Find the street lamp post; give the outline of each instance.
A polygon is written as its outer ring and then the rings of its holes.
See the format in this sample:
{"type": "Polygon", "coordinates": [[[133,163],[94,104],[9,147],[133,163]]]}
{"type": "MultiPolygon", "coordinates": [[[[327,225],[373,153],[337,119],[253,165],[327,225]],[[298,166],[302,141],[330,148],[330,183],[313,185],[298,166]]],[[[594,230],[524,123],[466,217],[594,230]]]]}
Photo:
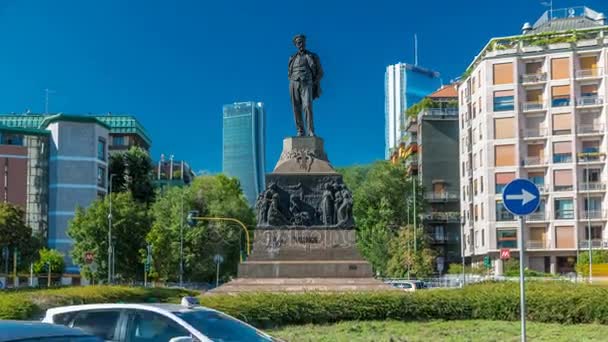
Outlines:
{"type": "Polygon", "coordinates": [[[113,252],[112,235],[112,185],[115,174],[111,174],[109,178],[109,203],[108,226],[108,260],[107,264],[108,274],[108,284],[112,283],[113,278],[112,277],[112,256],[113,252]]]}
{"type": "Polygon", "coordinates": [[[587,206],[587,225],[588,231],[589,265],[589,283],[592,283],[592,237],[591,220],[590,216],[591,212],[590,192],[589,183],[590,174],[589,173],[589,168],[587,165],[586,170],[586,179],[587,203],[586,208],[587,206]]]}

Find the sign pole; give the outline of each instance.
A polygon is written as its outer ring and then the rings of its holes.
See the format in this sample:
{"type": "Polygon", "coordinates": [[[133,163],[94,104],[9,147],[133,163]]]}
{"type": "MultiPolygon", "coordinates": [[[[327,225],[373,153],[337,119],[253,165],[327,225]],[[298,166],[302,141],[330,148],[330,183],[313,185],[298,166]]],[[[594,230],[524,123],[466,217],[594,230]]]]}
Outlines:
{"type": "Polygon", "coordinates": [[[519,216],[520,230],[519,238],[520,254],[519,270],[520,276],[520,305],[521,327],[521,341],[524,342],[526,341],[526,313],[525,290],[525,284],[524,263],[525,249],[524,242],[525,220],[524,216],[519,216]]]}

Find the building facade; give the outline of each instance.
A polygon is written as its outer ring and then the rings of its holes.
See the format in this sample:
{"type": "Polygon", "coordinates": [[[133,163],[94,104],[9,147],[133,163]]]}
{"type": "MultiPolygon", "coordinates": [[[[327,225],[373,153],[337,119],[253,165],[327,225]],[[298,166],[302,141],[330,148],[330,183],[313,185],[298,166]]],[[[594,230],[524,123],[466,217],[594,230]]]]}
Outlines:
{"type": "Polygon", "coordinates": [[[229,176],[235,177],[240,181],[241,187],[249,204],[253,207],[259,193],[265,189],[265,111],[262,102],[244,102],[224,105],[223,110],[223,172],[229,176]]]}
{"type": "Polygon", "coordinates": [[[195,174],[190,167],[189,164],[184,161],[175,160],[172,154],[167,161],[166,159],[164,153],[154,167],[154,183],[155,187],[160,188],[162,193],[164,188],[172,186],[185,186],[190,184],[194,179],[196,175],[195,174]]]}
{"type": "Polygon", "coordinates": [[[70,253],[73,243],[67,234],[69,223],[74,216],[77,207],[87,208],[94,200],[107,195],[108,161],[110,151],[123,150],[133,146],[149,149],[151,142],[146,132],[134,117],[123,115],[115,116],[71,115],[61,114],[51,115],[31,114],[20,114],[0,115],[0,167],[4,173],[0,186],[0,199],[22,206],[26,212],[26,222],[34,231],[42,233],[46,238],[48,247],[61,251],[66,257],[66,272],[78,273],[78,269],[71,261],[70,253]]]}
{"type": "Polygon", "coordinates": [[[578,253],[583,249],[608,247],[606,186],[608,178],[606,160],[608,141],[606,127],[608,67],[608,28],[603,15],[587,8],[571,8],[545,13],[534,25],[524,24],[522,35],[491,40],[468,68],[459,90],[460,112],[460,156],[461,208],[466,255],[476,263],[489,256],[496,274],[503,274],[503,265],[498,255],[501,248],[509,248],[516,258],[520,248],[527,248],[525,264],[530,269],[549,273],[567,273],[573,271],[578,253]],[[516,178],[529,179],[539,187],[542,197],[539,209],[525,219],[525,246],[518,246],[519,224],[515,217],[506,211],[501,201],[502,191],[506,184],[516,178]]]}
{"type": "Polygon", "coordinates": [[[438,72],[433,71],[413,65],[404,63],[399,63],[387,66],[385,74],[385,158],[388,159],[393,151],[397,149],[402,139],[406,122],[405,112],[409,107],[418,102],[441,86],[441,80],[438,72]]]}
{"type": "Polygon", "coordinates": [[[459,161],[459,135],[457,99],[458,97],[456,84],[443,87],[428,96],[422,101],[411,107],[407,112],[408,118],[404,140],[391,156],[392,163],[403,163],[409,176],[417,176],[421,184],[427,206],[426,211],[420,215],[422,225],[430,238],[431,244],[437,255],[436,264],[436,270],[440,273],[447,271],[449,263],[461,263],[460,212],[459,192],[460,186],[460,178],[458,169],[459,161]]]}

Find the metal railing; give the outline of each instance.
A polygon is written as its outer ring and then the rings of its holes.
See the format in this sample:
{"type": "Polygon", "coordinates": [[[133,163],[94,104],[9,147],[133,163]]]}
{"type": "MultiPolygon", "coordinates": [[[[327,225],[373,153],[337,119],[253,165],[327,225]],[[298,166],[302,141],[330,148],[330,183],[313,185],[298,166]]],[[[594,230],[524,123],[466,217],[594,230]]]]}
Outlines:
{"type": "Polygon", "coordinates": [[[537,128],[528,128],[524,129],[522,133],[525,138],[531,138],[542,137],[546,136],[547,129],[544,127],[541,127],[537,128]]]}
{"type": "MultiPolygon", "coordinates": [[[[604,248],[604,247],[608,241],[608,240],[596,239],[592,239],[591,242],[591,247],[594,248],[604,248]]],[[[580,240],[579,243],[579,248],[582,249],[588,249],[589,247],[589,241],[590,240],[586,239],[584,240],[580,240]]]]}
{"type": "Polygon", "coordinates": [[[588,96],[584,96],[578,97],[576,102],[577,106],[586,106],[601,105],[604,103],[603,98],[597,95],[592,95],[588,96]]]}
{"type": "Polygon", "coordinates": [[[602,219],[606,217],[606,213],[605,211],[600,209],[601,210],[582,210],[580,214],[580,219],[602,219]]]}
{"type": "Polygon", "coordinates": [[[525,166],[540,165],[546,164],[546,163],[545,159],[539,156],[532,156],[530,157],[526,157],[523,162],[525,166]]]}
{"type": "Polygon", "coordinates": [[[543,72],[539,72],[541,73],[527,74],[521,75],[521,83],[534,83],[545,82],[547,79],[547,73],[543,72]]]}
{"type": "Polygon", "coordinates": [[[556,98],[551,100],[551,106],[554,107],[563,107],[570,106],[571,104],[571,100],[568,96],[568,98],[556,98]]]}
{"type": "Polygon", "coordinates": [[[454,117],[458,117],[458,108],[429,108],[422,110],[419,114],[419,115],[439,118],[448,117],[452,118],[454,117]]]}
{"type": "Polygon", "coordinates": [[[573,185],[554,185],[553,189],[557,192],[564,191],[572,191],[573,189],[573,185]]]}
{"type": "Polygon", "coordinates": [[[434,212],[423,215],[423,218],[430,221],[443,221],[456,222],[460,222],[460,213],[458,212],[434,212]]]}
{"type": "Polygon", "coordinates": [[[582,191],[599,191],[606,190],[606,183],[602,182],[581,182],[583,183],[579,183],[579,190],[582,191]]]}
{"type": "Polygon", "coordinates": [[[529,102],[524,102],[522,105],[522,110],[525,112],[530,111],[541,110],[545,109],[545,102],[531,101],[529,102]]]}
{"type": "Polygon", "coordinates": [[[527,241],[527,248],[530,249],[543,249],[547,248],[547,241],[545,240],[531,240],[527,241]]]}
{"type": "Polygon", "coordinates": [[[572,155],[570,154],[554,154],[553,159],[553,163],[571,163],[572,161],[572,155]]]}
{"type": "Polygon", "coordinates": [[[580,134],[593,134],[602,133],[604,130],[604,125],[602,124],[580,124],[578,125],[577,126],[577,133],[580,134]]]}
{"type": "Polygon", "coordinates": [[[435,201],[459,200],[459,194],[458,192],[450,191],[444,191],[442,192],[428,192],[423,195],[426,200],[435,201]]]}
{"type": "Polygon", "coordinates": [[[572,209],[563,209],[561,210],[559,209],[555,211],[555,219],[574,219],[574,210],[572,209]]]}
{"type": "Polygon", "coordinates": [[[582,152],[577,154],[577,159],[579,163],[586,163],[602,161],[605,159],[605,153],[599,152],[582,152]]]}
{"type": "Polygon", "coordinates": [[[499,221],[508,221],[515,220],[515,216],[509,212],[505,210],[501,210],[503,211],[497,211],[496,214],[496,220],[499,221]]]}
{"type": "Polygon", "coordinates": [[[546,221],[548,220],[548,216],[546,212],[545,211],[541,211],[539,212],[535,212],[528,215],[527,218],[528,221],[546,221]]]}
{"type": "Polygon", "coordinates": [[[585,69],[581,69],[576,71],[576,78],[587,78],[598,77],[603,75],[603,68],[601,67],[597,67],[595,68],[585,69]]]}

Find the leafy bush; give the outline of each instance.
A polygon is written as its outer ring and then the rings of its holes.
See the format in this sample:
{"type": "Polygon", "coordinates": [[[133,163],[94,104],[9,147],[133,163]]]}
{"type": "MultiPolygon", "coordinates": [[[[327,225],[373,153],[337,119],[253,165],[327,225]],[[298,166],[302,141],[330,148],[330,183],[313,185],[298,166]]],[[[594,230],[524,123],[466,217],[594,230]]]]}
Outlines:
{"type": "Polygon", "coordinates": [[[178,301],[180,297],[193,294],[193,292],[182,290],[159,288],[148,288],[117,286],[87,286],[83,287],[69,287],[53,289],[23,291],[8,293],[0,293],[0,319],[24,319],[33,318],[37,315],[42,314],[46,309],[57,306],[93,303],[130,302],[174,302],[178,301]]]}
{"type": "MultiPolygon", "coordinates": [[[[472,266],[466,266],[465,269],[465,273],[467,274],[484,275],[488,273],[487,269],[480,265],[474,265],[472,266]]],[[[449,274],[458,275],[462,274],[462,264],[457,263],[453,263],[449,265],[447,273],[449,274]]]]}
{"type": "MultiPolygon", "coordinates": [[[[473,284],[462,289],[441,289],[420,291],[409,293],[395,291],[371,293],[332,293],[274,294],[263,293],[230,295],[209,295],[201,297],[201,304],[218,309],[260,327],[267,328],[291,324],[326,323],[349,320],[383,320],[388,319],[408,321],[436,319],[454,320],[471,319],[500,320],[519,320],[519,285],[515,282],[473,284]]],[[[608,294],[608,289],[579,285],[563,282],[553,281],[549,282],[531,282],[527,284],[527,316],[532,321],[570,324],[587,323],[608,323],[608,302],[604,300],[608,294]]]]}
{"type": "MultiPolygon", "coordinates": [[[[581,250],[576,265],[576,269],[577,273],[581,274],[584,276],[589,276],[589,255],[587,250],[581,250]]],[[[593,265],[602,264],[608,263],[608,250],[592,250],[592,261],[593,265]]],[[[595,276],[596,271],[593,271],[595,276]]]]}

